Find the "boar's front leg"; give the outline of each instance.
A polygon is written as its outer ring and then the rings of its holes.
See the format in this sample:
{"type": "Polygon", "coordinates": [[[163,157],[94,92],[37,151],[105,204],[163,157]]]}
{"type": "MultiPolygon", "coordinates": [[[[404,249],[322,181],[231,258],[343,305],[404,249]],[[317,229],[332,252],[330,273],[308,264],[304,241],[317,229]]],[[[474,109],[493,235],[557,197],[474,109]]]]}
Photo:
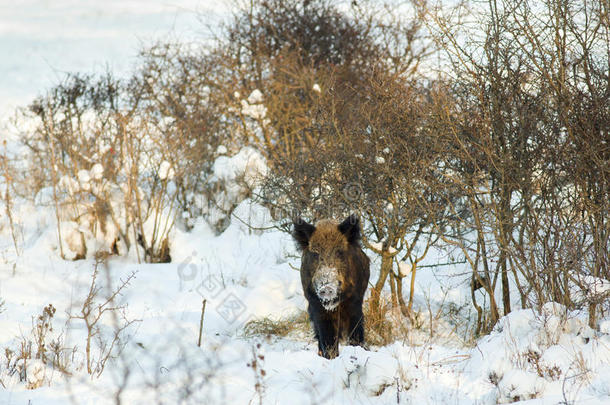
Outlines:
{"type": "Polygon", "coordinates": [[[328,359],[336,358],[338,354],[338,332],[334,321],[334,317],[320,306],[309,304],[309,312],[310,318],[313,324],[315,335],[318,341],[319,355],[320,355],[328,359]]]}
{"type": "Polygon", "coordinates": [[[362,308],[362,301],[356,301],[351,304],[349,310],[349,327],[348,344],[355,346],[364,346],[364,318],[362,308]]]}
{"type": "Polygon", "coordinates": [[[338,356],[338,338],[337,329],[332,321],[325,319],[321,319],[318,324],[318,340],[319,354],[328,359],[332,359],[338,356]]]}

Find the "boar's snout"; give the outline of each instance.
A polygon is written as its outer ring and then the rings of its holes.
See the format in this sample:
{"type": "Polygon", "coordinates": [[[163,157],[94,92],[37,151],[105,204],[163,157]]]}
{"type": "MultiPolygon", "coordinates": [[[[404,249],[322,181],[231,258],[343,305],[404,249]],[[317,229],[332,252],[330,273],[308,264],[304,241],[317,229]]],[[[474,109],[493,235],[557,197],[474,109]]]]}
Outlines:
{"type": "Polygon", "coordinates": [[[336,268],[323,266],[318,269],[315,273],[312,282],[315,293],[317,294],[323,306],[328,310],[332,310],[338,305],[340,294],[341,283],[338,270],[336,268]]]}
{"type": "Polygon", "coordinates": [[[322,286],[318,288],[318,294],[320,298],[324,300],[329,301],[336,297],[338,295],[336,286],[327,284],[322,286]]]}

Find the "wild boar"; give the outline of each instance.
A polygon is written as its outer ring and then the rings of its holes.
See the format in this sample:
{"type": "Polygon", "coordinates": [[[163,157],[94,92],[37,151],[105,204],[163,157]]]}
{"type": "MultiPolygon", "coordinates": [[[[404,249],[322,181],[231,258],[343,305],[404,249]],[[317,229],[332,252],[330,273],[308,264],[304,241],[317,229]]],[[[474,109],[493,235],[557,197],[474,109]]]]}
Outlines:
{"type": "Polygon", "coordinates": [[[293,237],[302,253],[300,273],[304,295],[308,302],[308,313],[314,329],[315,336],[318,341],[319,354],[326,358],[335,358],[338,354],[338,344],[340,339],[346,339],[349,345],[364,345],[364,320],[362,306],[370,274],[370,261],[360,246],[361,233],[359,219],[353,214],[340,223],[327,219],[319,221],[314,226],[300,219],[294,221],[293,237]]]}

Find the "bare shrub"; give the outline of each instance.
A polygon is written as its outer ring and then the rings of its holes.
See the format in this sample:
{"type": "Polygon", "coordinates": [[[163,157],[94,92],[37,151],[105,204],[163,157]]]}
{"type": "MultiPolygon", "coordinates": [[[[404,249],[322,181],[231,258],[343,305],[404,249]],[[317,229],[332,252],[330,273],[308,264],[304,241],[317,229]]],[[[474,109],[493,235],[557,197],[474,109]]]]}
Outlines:
{"type": "Polygon", "coordinates": [[[17,347],[4,347],[5,362],[3,373],[10,377],[17,375],[20,382],[24,383],[27,389],[35,389],[45,385],[50,385],[56,372],[63,374],[71,374],[75,366],[72,355],[77,349],[64,347],[63,330],[58,333],[53,328],[53,321],[56,310],[53,305],[45,306],[40,314],[32,318],[32,328],[30,334],[21,336],[18,340],[17,347]]]}
{"type": "Polygon", "coordinates": [[[456,174],[450,182],[462,192],[464,204],[472,215],[460,217],[458,207],[453,209],[455,219],[452,229],[464,232],[444,235],[444,242],[459,247],[473,271],[473,302],[481,317],[483,309],[475,300],[475,288],[482,287],[489,300],[489,325],[493,325],[502,313],[511,312],[511,279],[520,295],[520,307],[540,306],[551,299],[569,306],[588,307],[591,326],[605,296],[596,294],[596,299],[578,303],[573,293],[581,296],[590,289],[584,281],[602,277],[603,271],[599,264],[607,261],[608,223],[597,215],[607,211],[607,151],[609,98],[607,76],[609,54],[607,50],[608,12],[600,2],[586,3],[543,0],[514,3],[502,1],[475,9],[472,15],[459,14],[464,8],[436,7],[434,13],[428,14],[431,29],[443,50],[442,58],[452,67],[452,76],[447,78],[458,107],[441,116],[447,125],[443,133],[454,147],[453,157],[446,162],[456,174]],[[501,288],[501,302],[495,302],[496,282],[501,288]],[[468,24],[474,21],[484,29],[472,32],[468,24]]]}
{"type": "Polygon", "coordinates": [[[252,347],[252,360],[246,365],[251,368],[254,374],[255,383],[254,387],[256,395],[258,398],[258,402],[262,405],[266,387],[265,382],[266,372],[264,368],[264,364],[265,356],[259,352],[261,347],[260,343],[252,347]]]}
{"type": "Polygon", "coordinates": [[[44,308],[42,314],[37,317],[32,329],[34,341],[36,346],[35,358],[43,360],[46,364],[49,349],[46,346],[46,341],[48,333],[53,331],[51,322],[56,310],[50,303],[49,305],[44,308]]]}
{"type": "MultiPolygon", "coordinates": [[[[115,184],[123,159],[116,151],[122,151],[118,123],[114,118],[121,104],[118,82],[109,74],[96,80],[90,76],[75,75],[67,77],[64,82],[49,91],[47,95],[36,100],[23,113],[22,119],[37,122],[34,131],[22,134],[21,141],[31,150],[30,161],[35,187],[34,193],[39,195],[38,203],[53,205],[55,211],[60,252],[62,257],[74,259],[82,258],[88,253],[83,233],[75,235],[77,246],[66,247],[66,235],[62,235],[62,222],[70,221],[83,225],[91,232],[91,236],[112,239],[104,248],[118,250],[118,246],[111,247],[120,237],[116,229],[109,230],[107,224],[118,224],[121,214],[113,211],[112,202],[106,198],[110,192],[110,185],[115,184]]],[[[123,232],[123,242],[128,244],[132,238],[128,238],[123,227],[116,227],[123,232]]]]}
{"type": "Polygon", "coordinates": [[[247,64],[253,67],[245,72],[238,71],[240,80],[261,91],[263,96],[264,115],[257,130],[271,167],[271,173],[262,192],[262,198],[279,219],[295,213],[312,218],[340,216],[358,210],[366,221],[364,244],[382,257],[382,268],[373,293],[377,303],[382,289],[389,281],[395,304],[407,314],[412,310],[413,282],[408,306],[402,297],[402,273],[391,269],[400,260],[410,262],[414,276],[419,263],[436,239],[429,231],[431,215],[440,215],[440,207],[431,186],[424,191],[415,187],[415,183],[442,179],[433,173],[436,147],[430,148],[433,138],[421,123],[426,120],[427,89],[407,80],[415,74],[427,45],[420,37],[418,20],[406,23],[398,18],[387,21],[377,18],[374,8],[353,6],[349,11],[341,11],[325,1],[302,3],[278,1],[257,3],[236,17],[228,32],[231,43],[229,53],[236,56],[235,65],[247,64]],[[426,204],[415,203],[420,196],[427,200],[426,204]],[[413,173],[413,178],[405,178],[401,173],[413,173]]]}
{"type": "Polygon", "coordinates": [[[13,197],[15,194],[15,181],[14,179],[16,170],[10,165],[7,145],[7,141],[3,139],[2,146],[2,153],[0,156],[0,176],[3,178],[4,188],[3,192],[0,192],[0,200],[3,200],[6,218],[9,226],[13,244],[16,254],[20,254],[17,225],[13,213],[13,197]]]}
{"type": "Polygon", "coordinates": [[[419,37],[420,23],[415,19],[407,21],[397,18],[387,21],[377,17],[384,11],[386,16],[392,14],[389,9],[378,10],[371,4],[361,8],[355,3],[344,11],[326,0],[302,2],[293,0],[256,1],[237,11],[221,37],[221,50],[228,59],[226,64],[231,72],[232,94],[235,90],[246,95],[257,89],[264,97],[264,117],[259,117],[253,139],[265,153],[267,158],[277,161],[292,159],[301,147],[313,148],[317,143],[317,133],[311,131],[311,123],[315,116],[315,105],[318,96],[329,88],[324,77],[336,76],[335,85],[356,89],[359,78],[381,65],[399,74],[409,74],[413,72],[426,48],[413,46],[414,40],[419,37]]]}
{"type": "Polygon", "coordinates": [[[206,205],[213,204],[213,186],[209,184],[214,160],[220,155],[238,151],[243,143],[236,139],[235,123],[231,118],[232,114],[227,109],[229,104],[224,89],[226,80],[220,56],[205,49],[188,47],[172,43],[159,43],[141,52],[141,64],[129,83],[129,88],[137,100],[139,117],[146,123],[145,133],[154,133],[151,146],[160,159],[169,162],[174,172],[173,181],[176,188],[176,202],[187,227],[191,225],[194,218],[206,214],[206,205]]]}
{"type": "Polygon", "coordinates": [[[97,278],[100,276],[99,267],[103,262],[98,260],[95,264],[88,293],[78,311],[68,315],[71,321],[81,321],[85,323],[86,331],[85,352],[87,373],[93,377],[100,377],[108,361],[118,356],[126,344],[125,331],[138,320],[128,319],[126,312],[127,304],[119,304],[117,301],[124,289],[128,287],[131,280],[135,277],[135,273],[131,273],[125,280],[121,280],[117,287],[112,287],[109,273],[105,289],[97,278]],[[103,329],[106,322],[112,326],[111,334],[104,333],[103,329]],[[102,295],[104,288],[108,294],[102,295]]]}
{"type": "Polygon", "coordinates": [[[315,148],[302,148],[292,160],[276,162],[267,181],[264,196],[277,209],[288,207],[304,216],[316,218],[341,216],[353,211],[359,211],[365,222],[363,244],[381,257],[381,270],[373,290],[373,304],[378,303],[382,289],[389,282],[394,305],[401,308],[405,316],[412,312],[414,281],[418,265],[438,238],[433,232],[433,224],[443,224],[443,217],[447,215],[446,202],[454,199],[444,186],[443,168],[441,164],[444,147],[434,128],[431,98],[434,90],[385,72],[377,72],[375,76],[363,78],[358,88],[367,89],[361,94],[353,93],[347,98],[329,89],[319,100],[318,113],[311,129],[319,141],[315,148]],[[402,283],[407,265],[411,271],[411,286],[408,306],[403,299],[402,283]]]}

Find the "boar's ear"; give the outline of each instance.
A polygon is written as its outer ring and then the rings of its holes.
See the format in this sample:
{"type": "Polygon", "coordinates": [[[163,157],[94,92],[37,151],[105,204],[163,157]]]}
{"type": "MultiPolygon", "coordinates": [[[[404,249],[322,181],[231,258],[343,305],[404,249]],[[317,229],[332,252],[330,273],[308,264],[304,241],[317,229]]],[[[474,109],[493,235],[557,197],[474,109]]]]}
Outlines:
{"type": "Polygon", "coordinates": [[[294,239],[297,243],[299,250],[305,250],[308,246],[309,240],[316,228],[312,225],[306,222],[300,218],[298,218],[293,221],[294,229],[292,235],[294,239]]]}
{"type": "Polygon", "coordinates": [[[360,230],[360,224],[359,219],[356,215],[352,214],[340,224],[338,226],[339,231],[345,235],[347,239],[349,244],[357,244],[361,237],[360,230]]]}

